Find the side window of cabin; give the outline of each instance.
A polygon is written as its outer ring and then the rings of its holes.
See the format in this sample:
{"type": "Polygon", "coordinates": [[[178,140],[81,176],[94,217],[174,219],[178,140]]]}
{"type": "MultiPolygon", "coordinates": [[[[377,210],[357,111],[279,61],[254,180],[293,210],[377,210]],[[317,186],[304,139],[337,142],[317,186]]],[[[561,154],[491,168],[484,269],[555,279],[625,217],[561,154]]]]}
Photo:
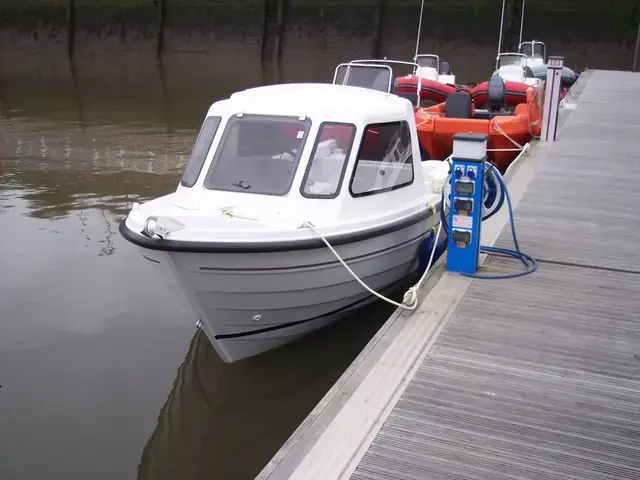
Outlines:
{"type": "Polygon", "coordinates": [[[356,129],[354,124],[325,122],[321,124],[301,186],[301,193],[304,197],[313,198],[335,198],[339,193],[354,140],[356,129]]]}
{"type": "Polygon", "coordinates": [[[350,191],[353,197],[357,197],[386,192],[409,185],[413,182],[414,176],[411,138],[409,125],[406,121],[368,125],[364,132],[350,184],[350,191]]]}
{"type": "Polygon", "coordinates": [[[218,128],[221,121],[221,117],[211,116],[205,119],[192,150],[188,163],[181,180],[181,185],[187,187],[192,187],[197,181],[218,128]]]}

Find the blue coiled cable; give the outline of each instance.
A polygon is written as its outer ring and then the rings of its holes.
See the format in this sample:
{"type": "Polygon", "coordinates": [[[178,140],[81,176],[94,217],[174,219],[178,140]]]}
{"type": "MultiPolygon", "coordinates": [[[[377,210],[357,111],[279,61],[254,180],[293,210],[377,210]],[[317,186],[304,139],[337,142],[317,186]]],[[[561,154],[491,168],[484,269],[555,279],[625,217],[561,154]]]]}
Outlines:
{"type": "MultiPolygon", "coordinates": [[[[500,254],[519,259],[526,268],[526,270],[508,274],[496,274],[492,275],[486,274],[462,274],[469,277],[481,279],[506,279],[520,277],[534,272],[537,268],[537,263],[534,258],[520,250],[517,238],[512,204],[508,190],[500,173],[492,163],[486,163],[490,166],[495,178],[501,186],[501,197],[499,201],[499,206],[481,220],[485,221],[500,210],[506,197],[509,213],[510,225],[515,249],[509,249],[501,247],[487,246],[480,246],[480,251],[489,254],[500,254]]],[[[443,188],[441,202],[442,207],[440,211],[441,215],[441,221],[445,232],[448,232],[447,216],[445,213],[444,203],[445,197],[443,188]]]]}

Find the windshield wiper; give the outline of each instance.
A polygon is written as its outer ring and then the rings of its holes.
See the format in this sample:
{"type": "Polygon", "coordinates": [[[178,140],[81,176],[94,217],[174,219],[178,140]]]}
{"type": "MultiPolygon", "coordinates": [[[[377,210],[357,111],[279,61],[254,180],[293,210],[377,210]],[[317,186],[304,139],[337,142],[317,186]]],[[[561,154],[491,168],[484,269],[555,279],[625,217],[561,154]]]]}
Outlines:
{"type": "Polygon", "coordinates": [[[233,186],[236,186],[242,188],[246,190],[251,188],[251,186],[249,183],[245,183],[245,181],[244,180],[240,180],[237,182],[232,183],[233,186]]]}

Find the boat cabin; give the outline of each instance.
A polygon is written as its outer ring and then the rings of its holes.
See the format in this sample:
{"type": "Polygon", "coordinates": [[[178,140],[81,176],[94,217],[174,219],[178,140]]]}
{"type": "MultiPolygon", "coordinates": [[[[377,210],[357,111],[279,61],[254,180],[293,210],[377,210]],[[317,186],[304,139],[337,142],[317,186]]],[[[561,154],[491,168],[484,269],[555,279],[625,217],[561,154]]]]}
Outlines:
{"type": "MultiPolygon", "coordinates": [[[[208,111],[176,193],[183,196],[195,193],[200,198],[217,199],[199,203],[255,204],[257,195],[262,208],[285,208],[294,203],[299,207],[308,201],[322,202],[323,210],[358,213],[359,203],[364,201],[368,212],[392,199],[417,198],[425,194],[413,105],[405,99],[385,91],[389,82],[389,70],[377,68],[375,72],[375,89],[336,84],[287,84],[258,87],[239,92],[213,104],[208,111]],[[293,196],[302,202],[290,202],[293,196]]],[[[357,77],[367,65],[351,66],[344,73],[336,72],[336,79],[357,77]]]]}

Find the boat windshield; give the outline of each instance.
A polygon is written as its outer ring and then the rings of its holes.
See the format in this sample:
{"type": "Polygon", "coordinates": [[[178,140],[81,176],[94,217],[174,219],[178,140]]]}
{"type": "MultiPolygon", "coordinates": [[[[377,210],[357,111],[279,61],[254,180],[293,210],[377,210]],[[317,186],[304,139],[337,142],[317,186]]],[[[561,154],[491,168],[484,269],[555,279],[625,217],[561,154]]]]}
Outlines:
{"type": "Polygon", "coordinates": [[[420,68],[432,68],[438,70],[439,67],[438,62],[438,58],[434,56],[428,55],[423,56],[419,55],[416,58],[416,62],[420,68]]]}
{"type": "Polygon", "coordinates": [[[211,165],[204,182],[204,186],[209,189],[271,195],[284,195],[289,192],[311,124],[310,119],[303,117],[293,117],[239,114],[229,119],[211,165]]]}
{"type": "Polygon", "coordinates": [[[532,43],[523,43],[520,47],[520,52],[530,58],[540,58],[544,59],[544,45],[540,42],[532,43]]]}
{"type": "Polygon", "coordinates": [[[371,89],[384,92],[389,93],[392,80],[392,71],[390,67],[382,65],[360,65],[353,63],[340,65],[337,70],[334,81],[335,84],[354,86],[371,89]]]}
{"type": "Polygon", "coordinates": [[[523,66],[525,59],[522,55],[518,54],[502,54],[499,58],[498,64],[498,68],[509,66],[523,66]]]}

